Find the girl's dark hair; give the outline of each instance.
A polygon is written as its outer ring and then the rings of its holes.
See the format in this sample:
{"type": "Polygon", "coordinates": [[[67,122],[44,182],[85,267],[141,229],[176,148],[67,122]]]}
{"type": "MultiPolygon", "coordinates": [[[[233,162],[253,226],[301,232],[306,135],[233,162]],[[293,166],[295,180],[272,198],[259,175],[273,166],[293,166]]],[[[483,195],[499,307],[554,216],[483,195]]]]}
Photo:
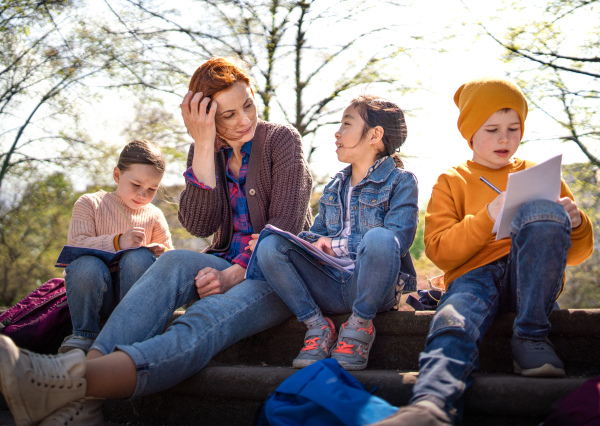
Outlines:
{"type": "Polygon", "coordinates": [[[155,143],[145,140],[135,140],[128,143],[123,149],[119,157],[117,167],[122,171],[126,171],[134,164],[145,164],[154,166],[157,171],[164,173],[165,171],[165,161],[161,150],[155,143]]]}
{"type": "Polygon", "coordinates": [[[382,140],[384,147],[383,151],[378,153],[377,158],[381,158],[387,156],[392,156],[398,168],[404,168],[403,163],[397,151],[398,151],[405,141],[407,137],[407,128],[403,112],[400,107],[394,103],[371,95],[362,95],[352,101],[350,105],[356,109],[365,123],[362,136],[364,137],[369,129],[379,126],[383,129],[384,133],[382,140]]]}

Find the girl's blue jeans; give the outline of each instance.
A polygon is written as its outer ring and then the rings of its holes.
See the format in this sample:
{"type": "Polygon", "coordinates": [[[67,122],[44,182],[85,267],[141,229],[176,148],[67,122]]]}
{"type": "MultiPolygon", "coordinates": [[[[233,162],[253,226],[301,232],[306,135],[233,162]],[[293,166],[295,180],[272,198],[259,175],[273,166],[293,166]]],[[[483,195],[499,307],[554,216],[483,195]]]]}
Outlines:
{"type": "Polygon", "coordinates": [[[245,280],[223,294],[212,295],[198,300],[195,279],[197,272],[206,267],[223,270],[231,266],[229,262],[214,255],[184,250],[172,250],[162,254],[131,289],[109,318],[92,347],[106,355],[115,350],[122,350],[133,360],[137,371],[137,385],[132,398],[155,393],[170,388],[198,372],[219,352],[242,339],[279,324],[291,316],[289,309],[265,281],[245,280]],[[164,330],[175,309],[186,304],[192,303],[183,314],[164,330]]]}
{"type": "Polygon", "coordinates": [[[264,238],[257,247],[257,259],[260,269],[267,281],[287,304],[294,315],[301,321],[308,319],[321,312],[337,314],[352,312],[357,316],[364,319],[373,319],[377,312],[391,309],[395,302],[395,288],[399,275],[401,259],[399,242],[392,232],[384,228],[375,228],[366,232],[359,244],[355,268],[353,272],[326,266],[302,248],[277,234],[272,234],[264,238]]]}
{"type": "Polygon", "coordinates": [[[499,311],[517,312],[513,327],[513,335],[523,339],[542,340],[550,333],[549,316],[562,287],[567,255],[570,245],[571,223],[566,211],[559,203],[539,200],[522,205],[511,225],[511,249],[509,255],[467,273],[453,281],[443,297],[431,322],[425,349],[420,355],[419,362],[420,366],[419,377],[414,387],[412,401],[429,399],[437,403],[443,403],[449,412],[460,411],[461,397],[471,382],[471,372],[478,367],[479,348],[484,335],[499,311]]]}
{"type": "Polygon", "coordinates": [[[102,318],[108,317],[134,284],[155,261],[156,257],[147,249],[143,248],[125,252],[120,259],[117,272],[110,273],[108,266],[99,258],[92,256],[83,256],[70,263],[66,269],[65,283],[67,298],[73,326],[73,335],[95,339],[100,331],[100,322],[102,318]]]}

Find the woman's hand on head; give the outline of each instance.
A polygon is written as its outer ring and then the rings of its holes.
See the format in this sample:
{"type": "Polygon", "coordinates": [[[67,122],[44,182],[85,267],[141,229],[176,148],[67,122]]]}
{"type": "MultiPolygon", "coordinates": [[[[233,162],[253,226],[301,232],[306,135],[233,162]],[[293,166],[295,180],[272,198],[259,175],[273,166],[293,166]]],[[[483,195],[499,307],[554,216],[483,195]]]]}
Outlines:
{"type": "Polygon", "coordinates": [[[223,294],[236,285],[243,281],[246,269],[238,264],[235,264],[230,267],[222,271],[217,270],[213,268],[207,267],[199,271],[195,278],[195,284],[197,288],[197,292],[200,298],[209,296],[215,294],[223,294]]]}
{"type": "Polygon", "coordinates": [[[203,92],[195,93],[189,91],[184,97],[181,106],[182,115],[186,129],[197,145],[207,149],[213,150],[216,133],[216,128],[215,117],[217,109],[217,102],[207,97],[203,97],[203,92]]]}
{"type": "Polygon", "coordinates": [[[558,203],[562,205],[569,216],[571,221],[571,228],[575,228],[579,227],[582,223],[582,218],[576,203],[568,197],[563,197],[558,200],[558,203]]]}
{"type": "Polygon", "coordinates": [[[332,238],[326,237],[320,237],[317,241],[313,243],[314,246],[329,255],[332,256],[337,257],[331,248],[332,241],[332,238]]]}
{"type": "Polygon", "coordinates": [[[145,232],[144,228],[139,227],[135,227],[128,230],[120,236],[118,240],[119,248],[122,250],[132,248],[136,248],[144,245],[145,241],[145,232]]]}
{"type": "Polygon", "coordinates": [[[506,194],[506,192],[503,192],[497,196],[487,207],[487,210],[490,217],[495,222],[501,210],[506,194]]]}

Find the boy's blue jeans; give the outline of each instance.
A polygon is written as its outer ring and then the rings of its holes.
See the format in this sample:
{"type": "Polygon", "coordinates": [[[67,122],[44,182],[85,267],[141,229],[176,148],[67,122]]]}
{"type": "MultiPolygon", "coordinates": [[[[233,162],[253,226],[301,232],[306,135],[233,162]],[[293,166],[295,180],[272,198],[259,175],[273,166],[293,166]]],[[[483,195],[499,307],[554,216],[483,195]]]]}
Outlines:
{"type": "Polygon", "coordinates": [[[365,233],[359,245],[355,268],[353,272],[326,266],[305,250],[281,236],[272,234],[264,238],[257,247],[257,259],[260,269],[267,281],[287,304],[299,321],[305,321],[322,311],[335,314],[352,312],[357,316],[364,319],[373,319],[377,312],[390,310],[395,302],[395,288],[399,275],[401,259],[399,242],[392,232],[384,228],[375,228],[365,233]]]}
{"type": "Polygon", "coordinates": [[[453,281],[442,299],[432,320],[426,342],[426,347],[419,357],[420,368],[418,380],[413,389],[412,403],[425,398],[444,405],[450,413],[460,407],[460,398],[471,382],[470,375],[478,366],[479,346],[492,321],[499,311],[511,311],[517,314],[513,326],[513,334],[519,338],[535,340],[543,340],[550,332],[549,316],[562,287],[567,255],[570,245],[571,224],[567,213],[559,203],[540,200],[524,204],[518,212],[511,225],[511,249],[508,256],[471,271],[453,281]]]}
{"type": "Polygon", "coordinates": [[[245,280],[223,294],[212,295],[198,300],[195,277],[200,270],[206,267],[223,270],[231,266],[229,262],[214,255],[184,250],[171,250],[161,255],[131,289],[109,318],[92,347],[106,355],[118,349],[128,354],[135,364],[137,372],[137,385],[132,398],[155,393],[172,387],[201,370],[217,353],[243,338],[247,337],[279,324],[291,316],[289,309],[265,281],[245,280]],[[163,332],[174,311],[187,303],[193,303],[186,311],[163,332]]]}
{"type": "Polygon", "coordinates": [[[73,326],[73,335],[95,339],[100,331],[100,319],[108,317],[134,284],[155,261],[156,257],[146,248],[125,252],[120,259],[118,266],[118,271],[111,273],[107,265],[97,257],[91,256],[83,256],[70,263],[66,269],[65,283],[67,298],[73,326]]]}

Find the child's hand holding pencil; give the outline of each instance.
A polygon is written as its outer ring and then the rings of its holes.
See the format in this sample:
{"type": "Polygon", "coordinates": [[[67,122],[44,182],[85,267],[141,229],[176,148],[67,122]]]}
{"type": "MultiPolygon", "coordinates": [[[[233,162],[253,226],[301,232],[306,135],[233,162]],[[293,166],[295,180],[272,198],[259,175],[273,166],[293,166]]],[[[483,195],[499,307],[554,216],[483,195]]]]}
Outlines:
{"type": "Polygon", "coordinates": [[[145,240],[146,240],[144,228],[138,227],[133,227],[121,235],[118,242],[121,250],[140,247],[145,245],[145,240]]]}
{"type": "Polygon", "coordinates": [[[127,222],[131,228],[121,235],[118,240],[119,248],[123,250],[124,249],[135,248],[145,245],[146,238],[144,228],[140,227],[134,227],[133,224],[122,208],[119,204],[115,204],[117,208],[127,222]]]}

